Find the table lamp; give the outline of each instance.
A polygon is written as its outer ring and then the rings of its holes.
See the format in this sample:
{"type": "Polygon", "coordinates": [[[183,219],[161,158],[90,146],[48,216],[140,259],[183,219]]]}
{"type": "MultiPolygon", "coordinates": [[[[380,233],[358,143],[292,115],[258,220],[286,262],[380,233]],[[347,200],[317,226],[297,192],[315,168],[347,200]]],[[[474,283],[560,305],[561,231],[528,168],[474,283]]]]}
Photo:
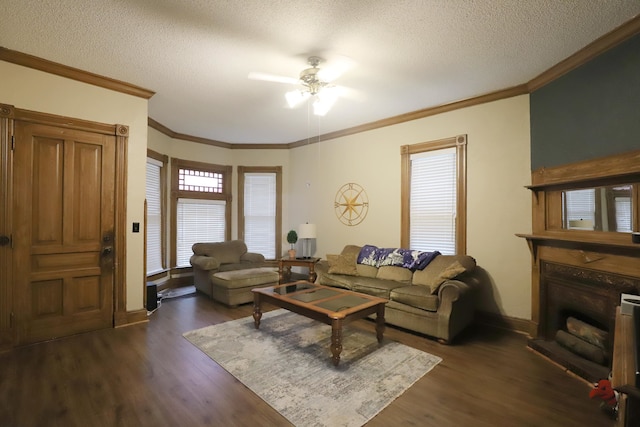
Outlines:
{"type": "Polygon", "coordinates": [[[298,237],[303,240],[303,245],[302,258],[307,259],[311,258],[310,249],[310,239],[316,239],[316,225],[314,224],[305,223],[300,225],[298,231],[298,237]]]}

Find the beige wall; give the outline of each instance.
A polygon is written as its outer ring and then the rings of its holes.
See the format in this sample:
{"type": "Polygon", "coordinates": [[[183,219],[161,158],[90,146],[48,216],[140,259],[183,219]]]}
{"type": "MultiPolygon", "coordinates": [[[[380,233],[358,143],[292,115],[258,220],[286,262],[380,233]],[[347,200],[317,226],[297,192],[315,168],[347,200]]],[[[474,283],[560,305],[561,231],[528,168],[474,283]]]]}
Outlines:
{"type": "Polygon", "coordinates": [[[142,258],[144,241],[142,233],[132,233],[131,223],[136,222],[143,223],[145,188],[145,171],[147,136],[147,100],[75,81],[2,61],[0,61],[0,103],[13,105],[18,108],[110,124],[123,124],[129,126],[127,194],[127,222],[126,251],[127,311],[143,309],[144,273],[142,263],[142,258]]]}
{"type": "MultiPolygon", "coordinates": [[[[531,194],[523,187],[530,183],[529,97],[524,95],[341,138],[307,145],[289,150],[230,150],[169,138],[153,129],[149,129],[149,148],[174,157],[234,166],[234,195],[236,191],[238,165],[282,165],[284,178],[283,223],[283,253],[288,247],[284,236],[288,230],[308,221],[317,224],[318,234],[315,244],[316,255],[325,258],[326,254],[337,253],[347,244],[372,244],[380,246],[399,246],[400,239],[400,146],[464,134],[468,135],[468,244],[467,253],[475,257],[483,273],[484,285],[479,302],[482,310],[523,319],[531,319],[530,258],[526,242],[514,234],[531,232],[531,194]],[[333,202],[338,188],[347,182],[355,182],[365,187],[370,203],[369,213],[361,224],[350,228],[339,222],[334,213],[333,202]]],[[[236,236],[236,206],[234,197],[232,237],[236,236]]],[[[332,120],[329,114],[323,121],[332,120]]]]}
{"type": "Polygon", "coordinates": [[[289,210],[292,226],[307,221],[317,223],[317,256],[325,257],[330,253],[337,253],[347,244],[373,244],[379,246],[399,246],[400,239],[400,146],[464,134],[468,135],[468,191],[467,212],[468,224],[467,253],[475,258],[485,273],[485,281],[480,302],[481,309],[517,318],[531,319],[530,256],[526,242],[514,234],[531,232],[531,195],[523,186],[530,184],[529,97],[523,95],[328,141],[291,150],[291,174],[288,178],[292,192],[289,210]],[[341,224],[334,215],[333,202],[338,188],[348,182],[358,183],[366,190],[370,204],[368,215],[361,224],[351,227],[341,224]]]}

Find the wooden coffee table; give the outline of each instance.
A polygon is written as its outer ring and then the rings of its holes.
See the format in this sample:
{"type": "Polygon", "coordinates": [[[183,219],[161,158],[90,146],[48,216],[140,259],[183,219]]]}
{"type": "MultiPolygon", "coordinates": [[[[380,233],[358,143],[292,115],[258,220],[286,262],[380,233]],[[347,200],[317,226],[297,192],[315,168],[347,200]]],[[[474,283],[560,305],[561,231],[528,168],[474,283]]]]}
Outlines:
{"type": "Polygon", "coordinates": [[[354,320],[363,318],[376,312],[376,334],[378,342],[382,341],[385,327],[384,318],[385,305],[388,300],[343,289],[324,286],[305,281],[300,281],[282,285],[252,289],[254,296],[254,309],[253,316],[256,329],[259,328],[262,315],[261,306],[263,301],[324,323],[332,327],[332,332],[330,349],[334,366],[339,364],[342,347],[342,329],[344,325],[354,320]]]}

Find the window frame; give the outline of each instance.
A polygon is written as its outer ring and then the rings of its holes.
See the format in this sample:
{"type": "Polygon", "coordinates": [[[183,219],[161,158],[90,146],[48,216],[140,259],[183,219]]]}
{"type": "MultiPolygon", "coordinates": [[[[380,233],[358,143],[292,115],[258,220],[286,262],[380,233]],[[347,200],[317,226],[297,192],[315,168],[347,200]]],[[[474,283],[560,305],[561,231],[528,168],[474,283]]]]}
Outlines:
{"type": "Polygon", "coordinates": [[[244,194],[245,174],[250,173],[274,173],[276,178],[276,216],[275,241],[276,259],[278,259],[282,246],[282,166],[237,166],[238,178],[238,199],[237,208],[238,239],[245,241],[244,199],[244,194]]]}
{"type": "Polygon", "coordinates": [[[171,158],[171,215],[172,220],[171,235],[171,244],[170,263],[173,268],[177,268],[177,209],[178,199],[182,198],[191,199],[216,200],[221,200],[226,202],[225,209],[225,240],[231,240],[231,208],[232,196],[231,192],[232,186],[232,166],[212,164],[175,158],[171,158]],[[218,173],[223,175],[223,188],[221,193],[179,190],[179,169],[186,169],[197,170],[205,172],[218,173]]]}
{"type": "Polygon", "coordinates": [[[456,203],[456,229],[455,246],[457,255],[466,255],[467,223],[466,203],[467,198],[466,179],[466,161],[467,135],[458,135],[454,137],[401,146],[401,247],[410,248],[410,203],[411,181],[411,155],[431,151],[455,147],[456,151],[456,190],[457,194],[456,203]]]}
{"type": "Polygon", "coordinates": [[[149,149],[147,149],[147,157],[159,162],[163,164],[160,170],[160,205],[161,217],[160,221],[161,257],[162,271],[149,274],[147,270],[147,201],[145,197],[144,214],[144,222],[145,226],[144,233],[144,268],[146,277],[150,277],[167,271],[167,258],[166,254],[167,232],[167,205],[166,201],[167,197],[167,167],[169,160],[168,156],[149,149]]]}

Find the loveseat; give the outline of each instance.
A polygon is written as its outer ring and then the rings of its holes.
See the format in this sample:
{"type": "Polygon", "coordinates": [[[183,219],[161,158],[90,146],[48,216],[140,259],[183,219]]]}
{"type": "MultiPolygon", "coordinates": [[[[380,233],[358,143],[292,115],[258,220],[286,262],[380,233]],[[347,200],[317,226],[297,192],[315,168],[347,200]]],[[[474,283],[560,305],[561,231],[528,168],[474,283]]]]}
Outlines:
{"type": "Polygon", "coordinates": [[[376,260],[377,247],[369,245],[362,246],[346,245],[340,255],[327,255],[327,260],[319,263],[316,268],[318,275],[317,281],[320,285],[339,287],[388,299],[385,311],[385,319],[386,323],[437,338],[440,343],[449,343],[466,327],[473,321],[475,313],[475,293],[478,281],[474,275],[476,260],[468,255],[442,255],[438,252],[424,253],[399,249],[392,250],[383,249],[390,256],[384,261],[376,260]],[[387,261],[394,258],[399,259],[404,254],[405,262],[395,263],[387,261]],[[407,259],[412,260],[407,266],[407,259]]]}
{"type": "Polygon", "coordinates": [[[192,248],[194,254],[190,259],[194,275],[194,283],[197,290],[204,293],[215,300],[230,306],[235,306],[253,301],[252,288],[278,285],[279,274],[274,267],[265,266],[265,259],[262,254],[249,252],[245,243],[241,240],[232,240],[232,241],[208,243],[195,243],[192,248]]]}

